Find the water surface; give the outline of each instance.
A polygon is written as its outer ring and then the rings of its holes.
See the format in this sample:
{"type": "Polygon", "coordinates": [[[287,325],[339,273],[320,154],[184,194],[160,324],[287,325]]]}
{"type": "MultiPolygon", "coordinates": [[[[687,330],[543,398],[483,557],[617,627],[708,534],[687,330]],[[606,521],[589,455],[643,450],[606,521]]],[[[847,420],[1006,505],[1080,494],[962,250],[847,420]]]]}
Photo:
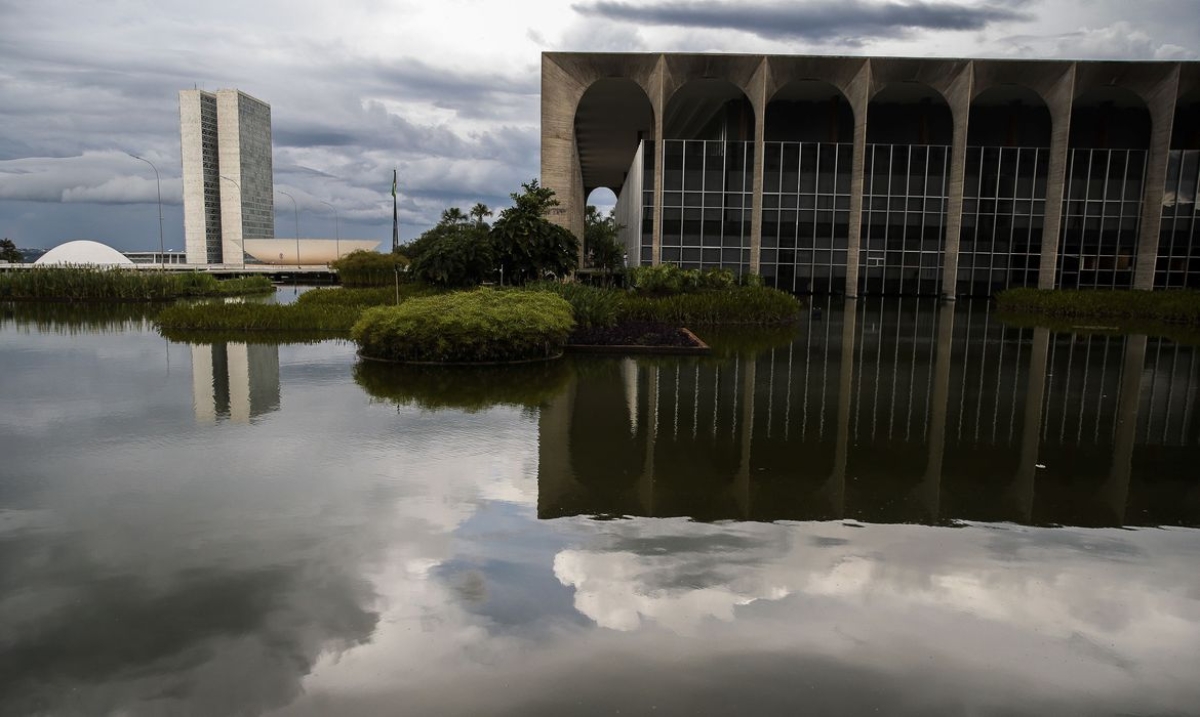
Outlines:
{"type": "Polygon", "coordinates": [[[1200,365],[1195,349],[1156,338],[1069,334],[1005,327],[980,304],[907,301],[829,302],[792,337],[717,335],[718,356],[698,359],[575,358],[524,370],[441,374],[356,363],[352,345],[177,344],[163,340],[137,312],[79,319],[3,314],[0,332],[0,714],[372,714],[1198,714],[1200,660],[1200,428],[1197,417],[1200,365]]]}

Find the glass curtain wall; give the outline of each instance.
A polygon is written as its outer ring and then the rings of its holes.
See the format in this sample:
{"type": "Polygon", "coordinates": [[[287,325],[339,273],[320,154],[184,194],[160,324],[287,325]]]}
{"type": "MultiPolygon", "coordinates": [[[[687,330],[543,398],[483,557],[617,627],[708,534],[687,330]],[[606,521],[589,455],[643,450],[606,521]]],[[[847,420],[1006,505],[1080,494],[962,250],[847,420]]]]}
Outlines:
{"type": "Polygon", "coordinates": [[[1106,149],[1074,148],[1069,151],[1057,280],[1055,285],[1060,288],[1131,288],[1140,221],[1140,214],[1147,153],[1144,149],[1106,149]]]}
{"type": "Polygon", "coordinates": [[[1169,157],[1168,170],[1163,204],[1160,240],[1155,279],[1155,288],[1200,288],[1200,233],[1197,229],[1200,218],[1197,211],[1200,204],[1200,150],[1171,150],[1169,157]]]}
{"type": "Polygon", "coordinates": [[[861,271],[864,292],[878,294],[935,294],[939,293],[943,256],[942,249],[948,188],[950,146],[944,145],[868,144],[866,148],[863,207],[861,271]]]}
{"type": "Polygon", "coordinates": [[[688,269],[727,268],[740,275],[749,271],[749,252],[753,179],[753,142],[710,140],[665,140],[662,245],[662,261],[688,269]]]}
{"type": "Polygon", "coordinates": [[[793,293],[839,293],[845,291],[846,261],[849,226],[852,144],[811,142],[766,142],[764,149],[764,175],[762,232],[760,270],[767,284],[793,293]]]}
{"type": "Polygon", "coordinates": [[[971,296],[989,296],[998,291],[1014,287],[1037,287],[1041,248],[1049,152],[1045,147],[969,147],[967,151],[962,223],[957,280],[957,294],[971,296]]]}

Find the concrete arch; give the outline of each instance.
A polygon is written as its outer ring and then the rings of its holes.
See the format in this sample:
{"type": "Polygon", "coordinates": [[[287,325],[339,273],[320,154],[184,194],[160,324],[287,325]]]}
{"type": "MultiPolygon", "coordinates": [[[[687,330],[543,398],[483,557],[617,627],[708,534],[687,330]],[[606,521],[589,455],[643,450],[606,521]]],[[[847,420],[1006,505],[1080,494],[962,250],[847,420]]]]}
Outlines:
{"type": "Polygon", "coordinates": [[[1200,150],[1200,88],[1196,88],[1180,96],[1176,103],[1175,109],[1171,142],[1171,150],[1200,150]]]}
{"type": "Polygon", "coordinates": [[[968,146],[1050,147],[1053,123],[1051,111],[1042,95],[1030,88],[1019,84],[998,84],[976,94],[971,101],[968,129],[968,146]]]}
{"type": "Polygon", "coordinates": [[[854,110],[845,93],[835,85],[827,81],[815,79],[793,79],[776,89],[769,98],[764,115],[764,141],[852,142],[855,118],[854,110]]]}
{"type": "Polygon", "coordinates": [[[1152,117],[1150,109],[1140,94],[1127,88],[1115,85],[1092,87],[1077,94],[1072,104],[1069,145],[1073,148],[1115,149],[1148,149],[1151,136],[1152,117]]]}
{"type": "Polygon", "coordinates": [[[952,143],[955,126],[954,111],[944,95],[934,87],[918,81],[891,83],[871,96],[867,110],[869,119],[867,143],[933,145],[948,145],[952,143]]]}
{"type": "Polygon", "coordinates": [[[756,127],[761,120],[760,115],[745,90],[729,80],[714,78],[696,78],[688,81],[676,89],[667,100],[664,113],[663,139],[693,139],[735,141],[753,141],[756,127]]]}
{"type": "Polygon", "coordinates": [[[655,112],[648,96],[642,86],[629,78],[601,78],[589,85],[576,105],[574,121],[575,140],[580,167],[582,188],[585,195],[599,187],[607,187],[619,194],[626,178],[626,174],[642,141],[652,139],[655,125],[655,112]]]}

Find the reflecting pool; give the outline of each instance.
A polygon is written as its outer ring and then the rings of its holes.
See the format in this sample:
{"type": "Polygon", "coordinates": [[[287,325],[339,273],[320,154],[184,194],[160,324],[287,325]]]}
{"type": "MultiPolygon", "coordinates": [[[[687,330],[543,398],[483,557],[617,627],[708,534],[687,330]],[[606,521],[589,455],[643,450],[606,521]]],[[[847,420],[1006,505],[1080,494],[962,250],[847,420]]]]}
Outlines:
{"type": "Polygon", "coordinates": [[[1197,348],[1153,337],[1074,333],[1005,326],[982,303],[899,300],[821,301],[796,332],[712,332],[713,357],[568,357],[557,363],[504,369],[439,371],[358,363],[351,344],[173,343],[158,336],[146,310],[107,308],[94,314],[25,306],[0,311],[0,714],[98,715],[659,714],[1200,714],[1200,570],[1200,356],[1197,348]]]}

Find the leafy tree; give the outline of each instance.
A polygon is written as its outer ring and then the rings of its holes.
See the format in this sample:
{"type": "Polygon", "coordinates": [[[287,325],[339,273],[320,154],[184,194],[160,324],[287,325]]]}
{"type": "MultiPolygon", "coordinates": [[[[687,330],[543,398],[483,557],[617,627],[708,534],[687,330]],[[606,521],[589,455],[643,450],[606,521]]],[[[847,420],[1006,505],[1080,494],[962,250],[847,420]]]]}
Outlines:
{"type": "Polygon", "coordinates": [[[492,275],[496,269],[493,250],[488,235],[489,227],[481,218],[487,214],[477,216],[474,207],[470,216],[476,220],[470,223],[468,216],[456,207],[444,211],[438,224],[423,234],[405,249],[413,260],[412,273],[417,278],[431,284],[456,287],[477,285],[492,275]]]}
{"type": "Polygon", "coordinates": [[[562,277],[578,268],[579,241],[570,231],[547,220],[548,211],[559,204],[550,188],[540,187],[536,178],[522,185],[524,192],[511,194],[515,205],[502,211],[490,231],[491,241],[505,281],[518,284],[539,280],[549,273],[562,277]]]}
{"type": "Polygon", "coordinates": [[[17,248],[12,240],[5,238],[0,241],[0,261],[7,261],[13,263],[23,263],[24,259],[23,255],[17,248]]]}
{"type": "Polygon", "coordinates": [[[621,228],[616,221],[614,208],[607,216],[601,215],[595,206],[587,205],[585,215],[584,253],[586,261],[593,267],[610,274],[623,266],[624,261],[625,247],[617,240],[621,228]]]}

